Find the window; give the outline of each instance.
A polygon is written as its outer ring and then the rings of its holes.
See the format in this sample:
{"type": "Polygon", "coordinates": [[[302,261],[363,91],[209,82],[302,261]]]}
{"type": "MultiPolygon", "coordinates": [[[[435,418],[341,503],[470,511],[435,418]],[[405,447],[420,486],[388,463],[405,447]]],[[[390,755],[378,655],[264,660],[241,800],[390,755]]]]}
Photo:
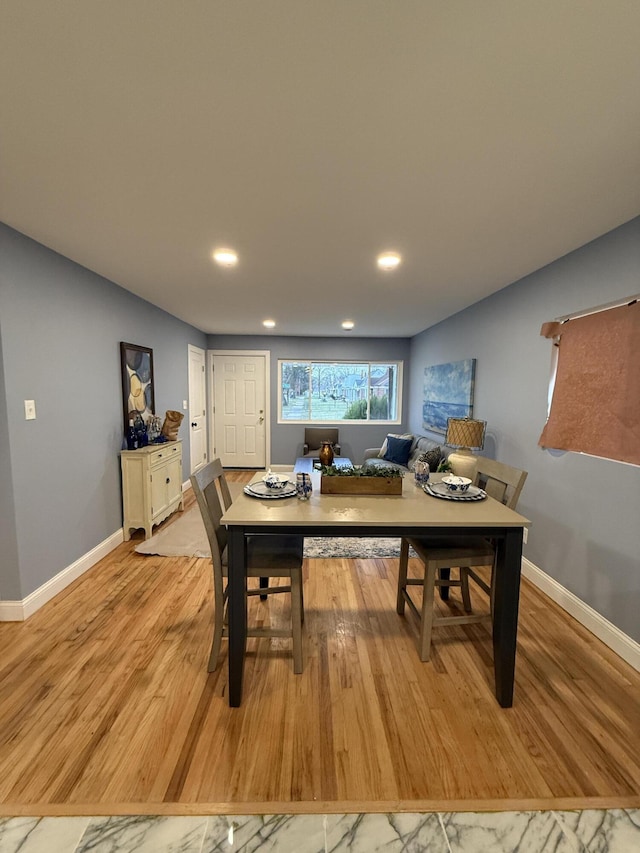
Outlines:
{"type": "Polygon", "coordinates": [[[541,333],[555,342],[550,394],[551,398],[549,416],[539,441],[543,447],[572,451],[640,465],[640,304],[635,296],[619,305],[607,306],[579,315],[544,324],[541,333]]]}
{"type": "Polygon", "coordinates": [[[300,361],[289,361],[279,360],[279,403],[278,422],[323,423],[340,423],[346,421],[375,421],[381,423],[400,423],[401,404],[402,362],[385,363],[300,361]]]}

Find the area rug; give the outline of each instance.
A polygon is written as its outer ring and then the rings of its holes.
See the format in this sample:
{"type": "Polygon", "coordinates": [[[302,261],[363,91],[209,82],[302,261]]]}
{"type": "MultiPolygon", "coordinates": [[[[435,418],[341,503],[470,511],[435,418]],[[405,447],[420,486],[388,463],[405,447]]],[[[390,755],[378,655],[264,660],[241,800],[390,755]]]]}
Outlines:
{"type": "Polygon", "coordinates": [[[136,553],[163,556],[212,557],[206,531],[199,510],[196,506],[172,517],[163,524],[155,534],[135,547],[136,553]]]}
{"type": "MultiPolygon", "coordinates": [[[[168,556],[210,557],[211,553],[203,522],[197,507],[193,507],[164,524],[151,538],[135,546],[136,553],[151,555],[168,556]]],[[[341,557],[367,559],[400,556],[400,538],[368,538],[342,537],[334,538],[311,537],[305,538],[304,556],[311,558],[341,557]]]]}

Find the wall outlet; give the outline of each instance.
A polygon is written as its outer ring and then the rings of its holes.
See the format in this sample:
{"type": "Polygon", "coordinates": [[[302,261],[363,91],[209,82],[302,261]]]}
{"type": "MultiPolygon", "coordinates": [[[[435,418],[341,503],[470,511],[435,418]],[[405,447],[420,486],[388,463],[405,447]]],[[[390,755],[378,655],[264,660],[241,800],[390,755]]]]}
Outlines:
{"type": "Polygon", "coordinates": [[[36,415],[35,400],[24,400],[25,414],[25,419],[27,420],[36,419],[36,415]]]}
{"type": "Polygon", "coordinates": [[[528,538],[528,528],[525,526],[523,529],[523,543],[526,544],[527,544],[528,538]]]}

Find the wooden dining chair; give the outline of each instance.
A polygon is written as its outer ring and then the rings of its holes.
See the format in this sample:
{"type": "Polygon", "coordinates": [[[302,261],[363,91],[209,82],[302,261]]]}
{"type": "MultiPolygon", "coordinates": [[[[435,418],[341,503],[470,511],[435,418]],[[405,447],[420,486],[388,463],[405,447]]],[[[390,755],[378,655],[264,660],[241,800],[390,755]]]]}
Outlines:
{"type": "MultiPolygon", "coordinates": [[[[416,537],[402,538],[399,565],[397,601],[397,613],[403,615],[407,603],[419,621],[418,651],[421,661],[429,661],[433,628],[444,625],[470,624],[491,619],[493,610],[493,570],[495,559],[495,547],[491,540],[482,537],[463,539],[452,537],[429,541],[416,537]],[[437,615],[434,610],[435,589],[439,588],[441,597],[446,600],[450,587],[460,587],[464,615],[443,616],[437,615]],[[469,584],[470,578],[489,596],[488,611],[478,614],[472,612],[469,584]],[[424,573],[419,577],[408,577],[409,547],[414,550],[424,569],[424,573]],[[420,611],[409,594],[408,586],[417,585],[422,587],[423,597],[420,611]],[[489,581],[479,574],[476,569],[489,567],[489,581]],[[460,570],[458,577],[451,577],[451,568],[460,570]]],[[[528,473],[491,459],[479,458],[476,484],[485,490],[489,495],[512,509],[516,507],[522,489],[528,473]]]]}
{"type": "MultiPolygon", "coordinates": [[[[290,584],[247,589],[247,595],[265,598],[272,594],[291,593],[291,627],[287,629],[256,627],[247,629],[247,637],[292,637],[294,672],[301,673],[303,669],[302,644],[302,625],[304,618],[302,585],[303,537],[295,535],[255,535],[247,538],[247,577],[271,578],[284,577],[289,578],[290,584]]],[[[222,638],[228,636],[226,617],[228,565],[227,560],[227,530],[220,520],[224,512],[232,503],[231,493],[219,459],[215,459],[190,478],[209,540],[212,556],[214,591],[214,622],[212,646],[208,668],[210,672],[216,670],[222,638]]]]}

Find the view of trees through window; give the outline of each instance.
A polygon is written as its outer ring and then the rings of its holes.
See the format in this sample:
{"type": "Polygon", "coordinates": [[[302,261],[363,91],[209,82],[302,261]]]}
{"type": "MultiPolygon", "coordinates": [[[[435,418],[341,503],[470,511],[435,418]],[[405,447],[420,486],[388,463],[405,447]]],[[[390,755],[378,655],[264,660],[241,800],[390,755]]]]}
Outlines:
{"type": "Polygon", "coordinates": [[[279,417],[280,421],[329,422],[344,420],[366,420],[395,421],[399,419],[398,409],[399,391],[398,387],[399,363],[355,363],[279,361],[279,384],[280,388],[279,417]]]}

